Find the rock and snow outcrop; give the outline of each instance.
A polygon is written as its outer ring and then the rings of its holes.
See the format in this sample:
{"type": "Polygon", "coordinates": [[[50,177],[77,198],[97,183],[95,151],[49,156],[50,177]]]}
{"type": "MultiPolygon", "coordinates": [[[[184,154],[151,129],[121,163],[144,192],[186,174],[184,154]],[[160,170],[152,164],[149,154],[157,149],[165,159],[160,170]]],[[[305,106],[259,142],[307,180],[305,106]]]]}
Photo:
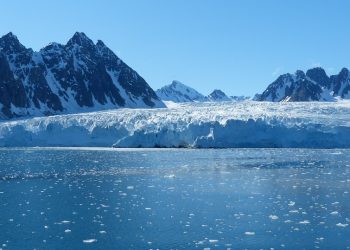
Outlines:
{"type": "Polygon", "coordinates": [[[83,33],[76,32],[66,45],[52,43],[37,52],[27,48],[20,43],[16,36],[10,33],[0,38],[0,118],[9,118],[30,115],[45,115],[97,110],[123,107],[140,108],[164,107],[164,105],[144,79],[120,59],[100,40],[95,44],[83,33]]]}
{"type": "Polygon", "coordinates": [[[313,102],[307,103],[293,102],[289,103],[279,102],[274,103],[264,102],[244,101],[246,102],[194,103],[182,103],[167,109],[120,109],[87,113],[32,118],[24,120],[14,120],[0,123],[0,146],[73,146],[138,147],[233,147],[300,147],[323,148],[350,148],[350,101],[328,102],[313,102]]]}
{"type": "Polygon", "coordinates": [[[338,99],[350,99],[350,73],[348,69],[344,68],[336,75],[328,76],[322,68],[319,67],[308,70],[305,75],[304,71],[299,70],[294,74],[286,74],[279,76],[277,80],[270,84],[262,94],[256,96],[254,100],[261,101],[270,101],[274,102],[285,101],[334,101],[338,99]]]}

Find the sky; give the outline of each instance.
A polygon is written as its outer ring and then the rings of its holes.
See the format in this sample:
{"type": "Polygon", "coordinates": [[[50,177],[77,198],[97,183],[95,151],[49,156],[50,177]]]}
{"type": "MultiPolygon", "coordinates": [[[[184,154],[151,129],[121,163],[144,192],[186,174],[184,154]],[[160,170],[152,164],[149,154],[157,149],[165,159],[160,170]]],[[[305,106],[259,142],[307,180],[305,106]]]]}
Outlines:
{"type": "Polygon", "coordinates": [[[350,18],[350,1],[330,0],[263,0],[150,0],[68,0],[52,1],[42,0],[24,1],[14,0],[8,1],[0,0],[1,11],[0,18],[0,36],[13,32],[25,46],[38,50],[53,41],[65,44],[76,31],[83,32],[95,42],[100,39],[125,62],[134,69],[155,89],[159,88],[177,79],[207,95],[214,89],[221,89],[229,95],[253,95],[262,91],[281,74],[289,72],[293,73],[298,69],[305,70],[318,66],[323,67],[328,74],[336,74],[344,67],[350,67],[350,34],[349,30],[350,18]]]}

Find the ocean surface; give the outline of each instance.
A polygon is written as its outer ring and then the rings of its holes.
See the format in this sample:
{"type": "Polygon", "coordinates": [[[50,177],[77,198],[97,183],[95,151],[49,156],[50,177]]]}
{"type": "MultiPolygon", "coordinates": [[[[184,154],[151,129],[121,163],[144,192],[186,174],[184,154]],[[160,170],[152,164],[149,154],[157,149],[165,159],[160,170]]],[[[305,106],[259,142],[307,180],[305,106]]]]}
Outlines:
{"type": "Polygon", "coordinates": [[[350,249],[350,150],[342,149],[323,150],[307,149],[120,149],[95,148],[1,148],[0,156],[0,249],[244,249],[309,249],[313,248],[328,249],[350,249]]]}

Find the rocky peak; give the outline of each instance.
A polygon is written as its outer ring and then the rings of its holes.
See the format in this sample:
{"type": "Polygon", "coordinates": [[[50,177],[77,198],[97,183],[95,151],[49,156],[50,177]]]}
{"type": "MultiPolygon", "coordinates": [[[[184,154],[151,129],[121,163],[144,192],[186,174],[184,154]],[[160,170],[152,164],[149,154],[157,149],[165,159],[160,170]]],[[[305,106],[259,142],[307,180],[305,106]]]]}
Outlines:
{"type": "Polygon", "coordinates": [[[102,40],[98,40],[96,44],[96,46],[100,49],[102,49],[107,48],[107,47],[102,40]]]}
{"type": "Polygon", "coordinates": [[[317,67],[315,68],[310,69],[306,72],[306,76],[310,78],[313,81],[319,84],[323,87],[329,88],[330,86],[330,79],[323,68],[319,67],[317,67]]]}
{"type": "Polygon", "coordinates": [[[209,100],[214,101],[230,101],[230,98],[222,91],[218,89],[214,89],[212,93],[208,95],[209,100]]]}
{"type": "Polygon", "coordinates": [[[345,79],[349,77],[349,73],[350,73],[348,69],[344,67],[344,69],[343,67],[339,74],[339,77],[343,79],[345,79]]]}
{"type": "Polygon", "coordinates": [[[85,35],[85,33],[81,32],[76,32],[70,40],[68,41],[66,46],[69,47],[73,47],[74,45],[78,45],[78,46],[86,48],[90,48],[95,46],[92,40],[85,35]]]}
{"type": "Polygon", "coordinates": [[[290,79],[286,78],[288,74],[282,75],[276,80],[268,86],[266,90],[262,94],[257,96],[256,100],[263,101],[335,101],[337,98],[350,99],[350,72],[347,68],[343,68],[339,73],[339,74],[328,76],[323,68],[318,67],[307,70],[306,74],[302,71],[298,70],[294,75],[291,75],[290,79]]]}
{"type": "Polygon", "coordinates": [[[17,37],[11,32],[8,33],[0,38],[0,49],[8,53],[14,53],[22,51],[27,49],[19,42],[19,41],[17,37]]]}
{"type": "Polygon", "coordinates": [[[295,73],[296,79],[298,80],[305,79],[306,75],[305,74],[302,70],[297,70],[295,73]]]}
{"type": "Polygon", "coordinates": [[[204,101],[208,99],[194,89],[176,80],[173,80],[171,84],[167,85],[156,91],[157,94],[159,98],[166,101],[183,102],[204,101]]]}

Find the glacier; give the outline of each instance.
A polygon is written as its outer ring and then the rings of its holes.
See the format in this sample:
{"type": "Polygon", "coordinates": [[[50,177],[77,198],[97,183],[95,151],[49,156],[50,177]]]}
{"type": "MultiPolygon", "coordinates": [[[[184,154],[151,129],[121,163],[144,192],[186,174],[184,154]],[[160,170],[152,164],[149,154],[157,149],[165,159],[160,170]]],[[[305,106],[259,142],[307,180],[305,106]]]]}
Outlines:
{"type": "Polygon", "coordinates": [[[75,114],[58,115],[45,117],[38,117],[0,122],[0,146],[7,147],[34,146],[66,146],[127,147],[178,147],[201,148],[252,147],[294,147],[317,148],[350,148],[350,101],[326,102],[304,102],[282,103],[243,101],[244,102],[198,103],[172,103],[168,108],[156,109],[121,109],[75,114]]]}

